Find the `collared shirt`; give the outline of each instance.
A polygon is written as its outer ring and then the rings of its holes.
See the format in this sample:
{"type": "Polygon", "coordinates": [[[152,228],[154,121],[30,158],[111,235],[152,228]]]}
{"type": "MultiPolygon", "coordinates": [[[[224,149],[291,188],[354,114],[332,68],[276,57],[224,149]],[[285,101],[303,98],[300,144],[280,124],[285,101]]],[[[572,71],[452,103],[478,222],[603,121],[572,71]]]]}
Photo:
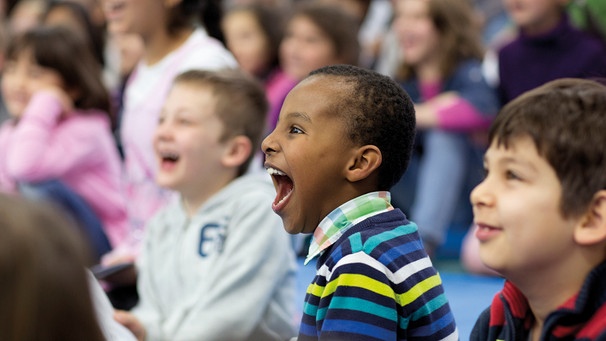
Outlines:
{"type": "Polygon", "coordinates": [[[359,222],[376,215],[394,209],[390,203],[390,193],[386,191],[378,191],[365,194],[355,198],[343,204],[335,209],[324,218],[316,229],[304,264],[306,264],[314,258],[319,255],[336,241],[350,228],[359,222]]]}

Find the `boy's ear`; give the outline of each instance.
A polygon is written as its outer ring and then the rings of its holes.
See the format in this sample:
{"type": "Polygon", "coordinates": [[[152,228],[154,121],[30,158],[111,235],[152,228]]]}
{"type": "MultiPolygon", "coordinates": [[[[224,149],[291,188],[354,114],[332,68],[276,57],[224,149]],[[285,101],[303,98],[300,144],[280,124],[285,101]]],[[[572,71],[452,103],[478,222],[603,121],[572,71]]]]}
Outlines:
{"type": "Polygon", "coordinates": [[[230,139],[226,144],[225,150],[222,158],[222,162],[223,166],[228,167],[232,167],[236,168],[243,164],[247,160],[250,155],[252,151],[252,143],[248,137],[240,135],[230,139]]]}
{"type": "Polygon", "coordinates": [[[576,242],[581,245],[592,245],[606,241],[606,190],[602,190],[597,192],[594,196],[586,213],[581,219],[574,232],[574,237],[576,242]]]}
{"type": "Polygon", "coordinates": [[[382,164],[382,155],[380,149],[373,145],[366,145],[358,148],[354,153],[353,157],[350,161],[346,170],[346,178],[351,182],[356,182],[367,178],[382,164]]]}

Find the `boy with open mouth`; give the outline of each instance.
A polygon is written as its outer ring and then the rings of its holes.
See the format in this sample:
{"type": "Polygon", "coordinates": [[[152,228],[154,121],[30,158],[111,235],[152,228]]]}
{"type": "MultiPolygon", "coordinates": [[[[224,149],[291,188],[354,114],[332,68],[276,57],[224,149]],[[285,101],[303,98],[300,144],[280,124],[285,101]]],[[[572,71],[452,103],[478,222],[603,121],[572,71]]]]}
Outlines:
{"type": "Polygon", "coordinates": [[[415,112],[410,98],[393,80],[377,73],[349,65],[336,65],[315,70],[292,90],[286,98],[275,130],[264,140],[262,147],[266,157],[265,167],[272,176],[277,193],[271,208],[283,219],[285,229],[290,233],[314,233],[306,263],[318,256],[316,276],[307,291],[298,340],[408,340],[420,337],[430,340],[458,340],[458,332],[438,274],[424,249],[415,224],[407,220],[401,211],[391,206],[389,189],[397,182],[407,168],[415,133],[415,112]]]}

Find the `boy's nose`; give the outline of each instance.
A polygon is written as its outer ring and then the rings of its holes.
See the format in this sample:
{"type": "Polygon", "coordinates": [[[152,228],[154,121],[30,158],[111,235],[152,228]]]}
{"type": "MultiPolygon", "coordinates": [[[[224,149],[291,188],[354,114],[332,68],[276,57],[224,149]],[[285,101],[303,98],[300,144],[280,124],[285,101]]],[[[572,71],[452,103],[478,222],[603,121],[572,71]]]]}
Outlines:
{"type": "Polygon", "coordinates": [[[274,148],[273,132],[272,132],[262,141],[261,148],[264,154],[267,155],[271,153],[276,151],[275,146],[274,148]]]}
{"type": "Polygon", "coordinates": [[[154,136],[155,139],[165,140],[169,138],[170,134],[170,130],[167,122],[160,122],[156,127],[155,133],[154,136]]]}
{"type": "Polygon", "coordinates": [[[483,206],[491,205],[492,201],[491,196],[487,190],[486,178],[480,183],[471,191],[470,198],[471,203],[474,208],[476,207],[483,206]]]}

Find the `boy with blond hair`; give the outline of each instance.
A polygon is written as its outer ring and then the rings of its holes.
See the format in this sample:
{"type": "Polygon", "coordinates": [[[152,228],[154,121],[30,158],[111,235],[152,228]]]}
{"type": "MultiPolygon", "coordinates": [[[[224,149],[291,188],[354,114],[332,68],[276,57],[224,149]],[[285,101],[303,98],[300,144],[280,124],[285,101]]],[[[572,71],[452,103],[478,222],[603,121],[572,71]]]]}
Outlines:
{"type": "Polygon", "coordinates": [[[389,77],[354,66],[336,65],[315,70],[289,93],[284,102],[276,129],[263,141],[262,148],[266,155],[266,168],[272,176],[277,195],[271,208],[283,219],[285,229],[290,233],[314,233],[306,263],[318,257],[316,275],[307,290],[298,340],[457,340],[458,333],[440,278],[425,251],[415,224],[407,220],[401,211],[391,206],[389,189],[397,182],[407,168],[415,133],[414,107],[408,95],[389,77]]]}
{"type": "Polygon", "coordinates": [[[138,263],[138,289],[140,301],[131,313],[119,311],[115,318],[125,325],[141,340],[234,340],[284,340],[295,335],[292,323],[295,294],[295,264],[289,236],[283,231],[281,222],[270,210],[273,191],[269,178],[263,173],[247,171],[264,131],[267,103],[261,85],[237,70],[211,71],[192,70],[177,76],[165,103],[154,137],[154,147],[158,161],[157,184],[180,193],[179,199],[160,211],[149,223],[138,263]]]}
{"type": "Polygon", "coordinates": [[[606,147],[606,87],[594,81],[577,79],[560,79],[525,93],[504,107],[492,125],[489,136],[491,143],[483,159],[488,176],[471,193],[475,222],[478,228],[475,234],[480,242],[480,256],[483,263],[506,278],[503,290],[494,297],[492,305],[481,314],[471,334],[471,340],[606,340],[606,147]]]}

